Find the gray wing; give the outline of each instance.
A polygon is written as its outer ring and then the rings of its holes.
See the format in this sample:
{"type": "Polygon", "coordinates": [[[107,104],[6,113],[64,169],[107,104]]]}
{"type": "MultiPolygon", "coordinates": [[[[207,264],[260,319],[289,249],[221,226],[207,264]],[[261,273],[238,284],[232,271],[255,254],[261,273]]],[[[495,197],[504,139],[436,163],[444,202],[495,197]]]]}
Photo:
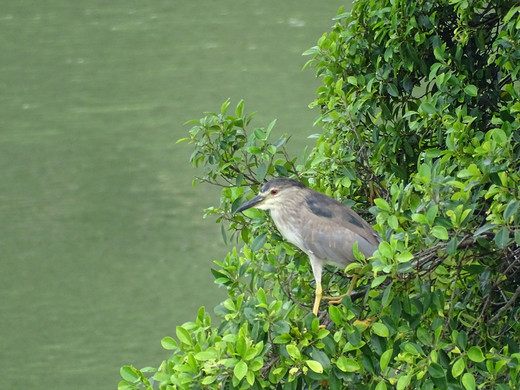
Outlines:
{"type": "Polygon", "coordinates": [[[370,225],[356,213],[339,202],[314,190],[306,199],[306,205],[310,212],[314,214],[311,225],[303,229],[304,241],[308,251],[312,252],[317,258],[329,260],[342,265],[346,265],[354,261],[353,250],[354,243],[358,242],[358,250],[367,257],[371,256],[378,246],[381,239],[370,225]]]}

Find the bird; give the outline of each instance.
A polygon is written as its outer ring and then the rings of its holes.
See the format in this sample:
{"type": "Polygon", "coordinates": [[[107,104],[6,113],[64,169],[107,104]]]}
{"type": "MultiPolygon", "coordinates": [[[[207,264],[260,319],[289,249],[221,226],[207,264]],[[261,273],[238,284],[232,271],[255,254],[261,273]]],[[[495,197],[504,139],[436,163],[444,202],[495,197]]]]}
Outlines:
{"type": "MultiPolygon", "coordinates": [[[[314,278],[316,283],[313,310],[314,315],[318,316],[319,308],[323,293],[322,286],[322,270],[325,264],[333,264],[337,266],[344,267],[356,261],[353,251],[356,242],[359,250],[365,257],[371,257],[382,240],[375,230],[360,216],[355,212],[335,199],[317,191],[313,190],[297,180],[286,178],[275,178],[262,185],[257,195],[251,199],[245,202],[236,209],[235,214],[251,208],[256,208],[262,210],[269,210],[271,217],[282,236],[305,253],[309,258],[314,278]]],[[[356,280],[352,280],[348,293],[352,290],[356,280]]]]}

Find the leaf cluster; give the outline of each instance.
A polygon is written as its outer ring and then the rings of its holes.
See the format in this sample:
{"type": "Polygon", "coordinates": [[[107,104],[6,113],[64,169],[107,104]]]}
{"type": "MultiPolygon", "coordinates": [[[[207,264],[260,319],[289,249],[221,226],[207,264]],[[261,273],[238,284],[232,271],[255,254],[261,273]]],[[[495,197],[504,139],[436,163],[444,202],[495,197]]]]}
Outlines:
{"type": "MultiPolygon", "coordinates": [[[[520,7],[513,1],[441,0],[435,1],[359,0],[350,13],[338,12],[333,28],[305,53],[323,82],[312,105],[321,111],[316,123],[322,127],[313,150],[299,161],[286,151],[287,136],[271,141],[273,122],[264,128],[249,128],[252,116],[245,114],[242,101],[230,115],[228,100],[219,111],[194,122],[187,141],[195,147],[190,162],[205,170],[199,180],[222,186],[220,205],[206,211],[216,215],[226,241],[228,233],[240,243],[212,271],[218,284],[226,287],[229,297],[214,310],[222,322],[216,327],[202,308],[195,321],[176,328],[177,339],[163,338],[163,346],[173,354],[157,368],[122,367],[120,389],[266,389],[434,389],[473,390],[477,388],[520,389],[520,92],[520,7]],[[344,272],[360,276],[356,292],[336,306],[323,306],[318,319],[311,312],[314,286],[307,258],[282,238],[263,211],[247,210],[245,216],[232,214],[270,176],[291,176],[337,199],[346,200],[369,220],[384,240],[372,258],[351,264],[344,272]]],[[[342,271],[330,269],[322,282],[332,296],[347,290],[349,282],[342,271]]]]}

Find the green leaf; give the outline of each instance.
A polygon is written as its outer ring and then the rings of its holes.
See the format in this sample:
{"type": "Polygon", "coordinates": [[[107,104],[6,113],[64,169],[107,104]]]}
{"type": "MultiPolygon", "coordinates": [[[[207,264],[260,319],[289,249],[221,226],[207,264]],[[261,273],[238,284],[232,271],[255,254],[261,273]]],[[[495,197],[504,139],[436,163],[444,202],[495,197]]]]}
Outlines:
{"type": "Polygon", "coordinates": [[[464,92],[468,95],[473,97],[477,96],[478,92],[477,86],[470,84],[464,88],[464,92]]]}
{"type": "Polygon", "coordinates": [[[418,340],[422,343],[426,345],[431,345],[432,341],[432,336],[431,331],[430,331],[423,327],[419,327],[417,330],[417,336],[418,340]]]}
{"type": "Polygon", "coordinates": [[[459,376],[464,372],[465,368],[465,362],[463,358],[460,358],[456,360],[452,367],[452,376],[455,378],[459,376]]]}
{"type": "Polygon", "coordinates": [[[358,328],[356,327],[352,327],[351,331],[347,333],[347,339],[353,347],[361,347],[361,334],[358,328]]]}
{"type": "Polygon", "coordinates": [[[257,173],[257,178],[259,181],[263,181],[266,175],[267,171],[267,165],[263,162],[258,165],[256,175],[257,173]]]}
{"type": "Polygon", "coordinates": [[[447,229],[443,226],[437,225],[433,227],[431,232],[433,236],[439,239],[443,240],[447,240],[449,239],[449,235],[447,229]]]}
{"type": "Polygon", "coordinates": [[[387,274],[383,274],[373,279],[371,286],[372,288],[376,287],[382,283],[386,280],[388,276],[387,274]]]}
{"type": "Polygon", "coordinates": [[[177,337],[182,343],[190,345],[193,345],[193,340],[191,336],[187,330],[181,326],[177,326],[176,329],[176,333],[177,337]]]}
{"type": "Polygon", "coordinates": [[[373,200],[375,204],[380,210],[385,211],[390,211],[390,207],[387,201],[381,198],[377,198],[373,200]]]}
{"type": "Polygon", "coordinates": [[[396,387],[396,390],[403,390],[410,384],[411,378],[410,374],[406,375],[404,375],[399,377],[396,387]]]}
{"type": "Polygon", "coordinates": [[[434,378],[443,378],[447,375],[446,374],[443,368],[438,363],[434,363],[432,362],[428,367],[428,373],[434,378]]]}
{"type": "Polygon", "coordinates": [[[475,237],[479,236],[488,231],[492,229],[497,225],[494,224],[488,223],[480,227],[476,230],[475,231],[473,235],[475,237]]]}
{"type": "Polygon", "coordinates": [[[208,360],[216,360],[217,358],[217,352],[215,348],[211,347],[204,351],[199,352],[194,355],[195,359],[203,361],[208,360]]]}
{"type": "Polygon", "coordinates": [[[389,363],[393,353],[393,348],[390,348],[383,353],[380,358],[380,367],[383,372],[385,371],[388,366],[389,363]]]}
{"type": "Polygon", "coordinates": [[[305,362],[309,368],[313,371],[317,373],[323,373],[323,369],[322,364],[314,360],[306,360],[305,362]]]}
{"type": "Polygon", "coordinates": [[[419,223],[423,223],[428,225],[432,225],[431,224],[426,215],[418,213],[414,213],[413,215],[412,213],[412,220],[419,223]]]}
{"type": "Polygon", "coordinates": [[[255,145],[251,146],[247,149],[249,153],[254,155],[259,154],[262,152],[262,149],[257,146],[253,146],[255,145]]]}
{"type": "Polygon", "coordinates": [[[421,353],[418,348],[419,347],[418,345],[414,343],[409,342],[404,344],[404,348],[405,352],[407,352],[413,355],[414,355],[418,356],[421,353]]]}
{"type": "Polygon", "coordinates": [[[460,331],[457,336],[456,339],[456,343],[459,348],[464,350],[465,348],[466,350],[467,342],[467,333],[464,331],[460,331]]]}
{"type": "Polygon", "coordinates": [[[386,390],[387,388],[386,383],[384,381],[380,381],[382,382],[379,382],[375,389],[376,390],[386,390]]]}
{"type": "Polygon", "coordinates": [[[215,376],[211,376],[211,375],[209,376],[205,376],[203,380],[202,379],[202,384],[205,385],[209,385],[217,380],[217,377],[215,376]]]}
{"type": "Polygon", "coordinates": [[[317,339],[321,340],[322,339],[326,337],[330,334],[330,331],[326,329],[319,329],[318,332],[317,339]]]}
{"type": "Polygon", "coordinates": [[[249,370],[247,370],[253,372],[255,371],[259,371],[263,366],[263,359],[262,357],[258,357],[253,360],[253,361],[249,363],[249,370]]]}
{"type": "Polygon", "coordinates": [[[468,390],[475,390],[476,388],[476,384],[475,379],[471,373],[465,373],[462,378],[462,383],[465,389],[468,390]]]}
{"type": "Polygon", "coordinates": [[[140,377],[140,376],[137,371],[137,369],[131,366],[122,366],[120,370],[120,374],[123,379],[129,382],[135,383],[139,381],[140,377]]]}
{"type": "Polygon", "coordinates": [[[286,347],[287,351],[291,358],[295,361],[301,360],[301,354],[297,347],[296,346],[292,344],[287,344],[286,347]]]}
{"type": "Polygon", "coordinates": [[[380,322],[376,322],[371,325],[373,332],[379,336],[384,338],[389,337],[389,331],[386,325],[380,322]]]}
{"type": "Polygon", "coordinates": [[[291,341],[292,339],[292,338],[289,333],[284,333],[274,338],[273,343],[278,344],[285,344],[291,341]]]}
{"type": "Polygon", "coordinates": [[[228,98],[221,106],[221,114],[224,115],[225,115],[228,107],[230,103],[230,99],[228,98]]]}
{"type": "Polygon", "coordinates": [[[467,353],[469,359],[477,363],[479,363],[485,360],[485,358],[480,347],[476,346],[471,346],[473,347],[470,347],[467,353]]]}
{"type": "Polygon", "coordinates": [[[236,348],[236,351],[240,357],[244,358],[247,352],[247,343],[244,336],[240,335],[237,340],[235,348],[236,348]]]}
{"type": "Polygon", "coordinates": [[[443,61],[444,59],[445,50],[445,46],[444,44],[441,46],[436,46],[434,49],[434,54],[435,58],[439,61],[443,61]]]}
{"type": "Polygon", "coordinates": [[[162,347],[167,350],[173,350],[178,348],[178,343],[171,337],[167,336],[162,339],[161,342],[162,347]]]}
{"type": "Polygon", "coordinates": [[[263,288],[259,288],[257,293],[257,297],[259,304],[261,304],[267,306],[267,298],[265,292],[263,288]]]}
{"type": "Polygon", "coordinates": [[[224,225],[225,224],[221,224],[221,234],[224,244],[228,245],[227,244],[227,238],[226,229],[224,225]]]}
{"type": "Polygon", "coordinates": [[[311,353],[312,359],[318,362],[322,365],[323,369],[325,370],[329,369],[331,365],[330,360],[328,356],[325,352],[314,347],[313,348],[311,353]]]}
{"type": "Polygon", "coordinates": [[[449,241],[446,247],[446,253],[451,255],[455,253],[457,249],[459,242],[458,238],[456,237],[452,237],[449,241]]]}
{"type": "Polygon", "coordinates": [[[248,371],[248,367],[246,363],[245,362],[241,360],[235,366],[233,371],[235,376],[238,380],[242,380],[246,375],[248,371]]]}
{"type": "Polygon", "coordinates": [[[244,100],[242,98],[238,103],[236,107],[235,112],[236,117],[240,118],[242,116],[244,104],[244,100]]]}
{"type": "Polygon", "coordinates": [[[500,249],[504,249],[508,244],[510,240],[509,237],[509,231],[506,227],[502,227],[496,234],[494,238],[494,240],[496,244],[500,249]]]}
{"type": "Polygon", "coordinates": [[[336,364],[339,369],[344,372],[355,372],[360,370],[361,368],[360,364],[358,362],[351,358],[347,358],[344,356],[340,356],[337,361],[336,364]]]}
{"type": "Polygon", "coordinates": [[[330,305],[328,310],[330,319],[337,325],[340,325],[342,322],[342,313],[340,309],[336,306],[334,305],[330,305]]]}
{"type": "Polygon", "coordinates": [[[400,253],[396,256],[396,260],[401,263],[407,262],[413,259],[413,257],[414,257],[412,253],[408,251],[403,251],[405,252],[400,253]]]}
{"type": "Polygon", "coordinates": [[[251,250],[254,252],[256,252],[260,250],[265,244],[267,240],[267,233],[263,233],[256,237],[255,238],[251,246],[251,250]]]}
{"type": "Polygon", "coordinates": [[[519,112],[520,110],[520,102],[518,102],[514,103],[511,107],[510,112],[512,113],[519,112]]]}
{"type": "Polygon", "coordinates": [[[420,105],[419,109],[427,114],[431,115],[437,112],[435,106],[428,102],[424,102],[420,105]]]}
{"type": "Polygon", "coordinates": [[[287,334],[289,333],[291,328],[290,327],[289,323],[283,320],[279,320],[274,323],[272,327],[273,334],[278,335],[287,334]]]}
{"type": "Polygon", "coordinates": [[[358,79],[354,76],[348,76],[347,78],[347,82],[352,85],[356,86],[358,85],[357,80],[358,79]]]}
{"type": "Polygon", "coordinates": [[[397,231],[399,227],[399,225],[398,218],[394,215],[390,215],[387,220],[388,226],[394,230],[395,231],[397,231]]]}
{"type": "Polygon", "coordinates": [[[278,141],[273,142],[273,146],[278,149],[279,148],[286,143],[287,139],[288,138],[282,137],[277,140],[278,141]]]}
{"type": "Polygon", "coordinates": [[[391,96],[395,97],[399,96],[399,94],[398,90],[394,84],[390,83],[387,86],[387,91],[391,96]]]}
{"type": "Polygon", "coordinates": [[[281,176],[285,177],[289,174],[287,169],[282,165],[275,165],[274,167],[277,173],[281,176]]]}
{"type": "Polygon", "coordinates": [[[255,380],[255,376],[253,372],[252,371],[248,370],[246,375],[246,379],[249,385],[252,386],[254,384],[255,380]]]}
{"type": "Polygon", "coordinates": [[[254,136],[259,140],[265,140],[266,136],[266,132],[262,129],[260,128],[256,128],[253,132],[254,136]]]}
{"type": "Polygon", "coordinates": [[[393,258],[394,253],[394,249],[392,247],[388,242],[384,241],[379,245],[379,249],[380,254],[386,258],[393,258]]]}
{"type": "Polygon", "coordinates": [[[517,200],[513,200],[509,202],[504,211],[504,218],[507,223],[509,223],[509,220],[514,216],[518,209],[519,205],[520,202],[517,200]]]}
{"type": "MultiPolygon", "coordinates": [[[[318,46],[315,46],[308,49],[302,53],[302,56],[310,55],[314,55],[319,53],[320,52],[318,46]]],[[[313,60],[310,61],[313,62],[313,60]]]]}
{"type": "Polygon", "coordinates": [[[394,296],[394,292],[392,291],[393,283],[394,282],[390,282],[386,287],[383,293],[382,300],[381,298],[381,302],[383,306],[384,307],[388,306],[392,301],[394,296]]]}

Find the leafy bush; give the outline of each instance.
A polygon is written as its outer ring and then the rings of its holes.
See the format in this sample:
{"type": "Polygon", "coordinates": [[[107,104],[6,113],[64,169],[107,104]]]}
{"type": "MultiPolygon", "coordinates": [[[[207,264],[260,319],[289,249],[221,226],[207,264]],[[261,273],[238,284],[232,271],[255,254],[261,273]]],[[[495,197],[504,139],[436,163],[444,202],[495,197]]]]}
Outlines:
{"type": "MultiPolygon", "coordinates": [[[[199,180],[222,186],[220,206],[208,209],[241,245],[219,262],[213,272],[217,283],[227,287],[229,298],[215,309],[222,323],[215,327],[202,307],[195,321],[176,327],[177,340],[167,336],[161,343],[173,354],[157,368],[122,367],[120,389],[154,388],[169,389],[297,389],[301,388],[360,389],[520,389],[520,127],[520,7],[511,1],[440,0],[436,1],[359,0],[350,13],[338,12],[335,25],[307,53],[323,82],[313,106],[319,108],[322,131],[313,150],[299,160],[290,156],[286,149],[287,135],[273,141],[270,134],[275,122],[264,128],[250,128],[251,115],[245,115],[242,101],[230,115],[228,100],[219,111],[194,122],[187,141],[195,146],[190,162],[206,170],[199,180]],[[350,199],[351,205],[373,223],[384,240],[373,258],[347,267],[347,272],[357,271],[361,276],[355,293],[337,306],[322,306],[319,320],[310,312],[315,291],[307,257],[283,240],[264,211],[248,210],[246,217],[232,213],[267,177],[294,176],[312,187],[339,199],[350,199]]],[[[346,290],[349,282],[341,270],[331,269],[323,277],[329,296],[346,290]]]]}

